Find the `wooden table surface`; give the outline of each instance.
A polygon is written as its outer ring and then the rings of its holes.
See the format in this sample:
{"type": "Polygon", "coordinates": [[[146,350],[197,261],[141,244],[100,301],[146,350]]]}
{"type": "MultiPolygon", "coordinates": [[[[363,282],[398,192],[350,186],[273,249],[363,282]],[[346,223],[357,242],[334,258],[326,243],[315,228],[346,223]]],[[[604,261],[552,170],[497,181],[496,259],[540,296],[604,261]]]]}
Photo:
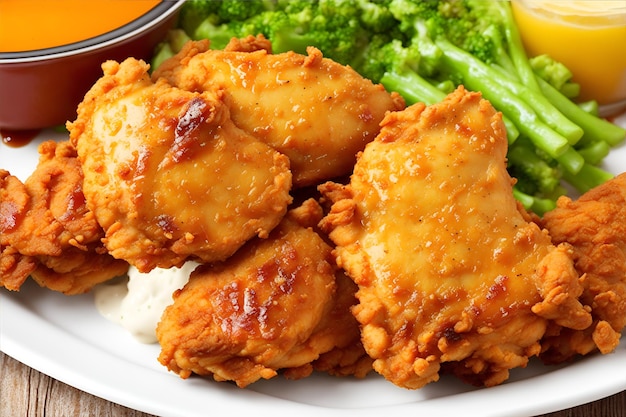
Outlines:
{"type": "MultiPolygon", "coordinates": [[[[47,376],[31,368],[0,352],[0,417],[32,417],[36,416],[55,417],[81,416],[110,417],[153,417],[152,415],[130,409],[83,392],[47,376]]],[[[626,417],[626,390],[620,393],[598,401],[557,412],[546,414],[541,417],[626,417]]]]}

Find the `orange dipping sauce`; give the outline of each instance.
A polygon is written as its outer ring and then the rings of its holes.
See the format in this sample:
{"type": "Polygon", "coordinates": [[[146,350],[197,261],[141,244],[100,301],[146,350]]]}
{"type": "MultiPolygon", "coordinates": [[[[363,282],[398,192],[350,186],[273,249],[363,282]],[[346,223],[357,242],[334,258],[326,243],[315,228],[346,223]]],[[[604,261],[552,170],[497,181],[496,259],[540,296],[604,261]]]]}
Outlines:
{"type": "Polygon", "coordinates": [[[609,104],[626,100],[626,1],[540,0],[513,0],[512,4],[514,16],[529,56],[547,54],[566,65],[573,72],[573,81],[579,83],[581,87],[580,101],[594,99],[600,104],[609,104]]]}
{"type": "Polygon", "coordinates": [[[21,52],[60,46],[89,39],[119,28],[143,15],[158,4],[161,0],[0,0],[0,52],[21,52]]]}

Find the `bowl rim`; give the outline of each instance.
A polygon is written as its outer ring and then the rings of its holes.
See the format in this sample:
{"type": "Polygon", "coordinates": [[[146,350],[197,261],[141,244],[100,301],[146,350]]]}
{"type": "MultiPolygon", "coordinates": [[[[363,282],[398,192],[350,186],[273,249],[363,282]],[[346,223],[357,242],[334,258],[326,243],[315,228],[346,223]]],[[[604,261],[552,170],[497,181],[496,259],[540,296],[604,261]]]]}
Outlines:
{"type": "Polygon", "coordinates": [[[162,21],[168,18],[177,11],[183,4],[186,0],[162,0],[147,12],[134,20],[118,28],[100,35],[80,41],[64,45],[28,51],[10,52],[0,52],[0,64],[20,64],[61,58],[85,53],[96,50],[103,49],[111,45],[122,42],[139,34],[157,25],[162,21]]]}

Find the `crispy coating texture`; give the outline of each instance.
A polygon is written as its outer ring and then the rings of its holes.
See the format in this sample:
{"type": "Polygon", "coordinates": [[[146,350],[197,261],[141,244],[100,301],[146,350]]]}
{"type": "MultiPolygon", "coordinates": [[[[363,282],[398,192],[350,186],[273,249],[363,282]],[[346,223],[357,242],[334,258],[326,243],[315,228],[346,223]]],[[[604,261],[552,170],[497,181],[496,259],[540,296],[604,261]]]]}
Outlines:
{"type": "Polygon", "coordinates": [[[352,310],[362,327],[362,341],[367,352],[374,360],[374,369],[398,386],[415,389],[438,379],[441,367],[476,385],[493,386],[507,379],[511,368],[526,366],[529,357],[536,355],[549,318],[568,326],[581,328],[590,325],[590,315],[576,299],[582,290],[567,246],[554,247],[547,233],[530,220],[512,196],[512,181],[506,170],[506,136],[500,114],[478,94],[460,88],[439,104],[428,107],[418,104],[388,115],[382,123],[381,133],[359,156],[348,186],[328,182],[320,187],[322,194],[333,203],[331,211],[320,224],[337,246],[335,252],[339,263],[358,285],[358,303],[352,310]]]}
{"type": "Polygon", "coordinates": [[[16,248],[11,247],[11,236],[18,227],[21,221],[26,215],[27,209],[30,201],[30,197],[24,185],[17,177],[13,176],[7,170],[0,170],[0,285],[12,291],[18,291],[31,272],[38,266],[35,257],[22,255],[16,248]]]}
{"type": "Polygon", "coordinates": [[[291,52],[272,55],[269,41],[261,36],[251,37],[239,40],[234,39],[225,50],[209,50],[207,41],[189,42],[179,54],[162,64],[153,74],[153,80],[164,77],[172,84],[189,91],[204,91],[222,89],[236,125],[290,158],[294,187],[314,185],[326,180],[350,173],[355,161],[356,153],[375,137],[379,129],[379,124],[386,112],[404,108],[405,104],[399,95],[389,93],[380,85],[376,85],[351,69],[323,57],[320,51],[314,48],[308,48],[308,56],[291,52]]]}
{"type": "Polygon", "coordinates": [[[11,290],[18,290],[30,274],[41,286],[70,295],[84,293],[97,284],[127,272],[128,264],[108,255],[100,240],[104,236],[104,232],[86,206],[82,188],[83,175],[73,147],[67,142],[45,141],[39,147],[40,159],[35,170],[24,183],[4,170],[0,177],[0,243],[2,247],[0,258],[1,285],[11,290]]]}
{"type": "Polygon", "coordinates": [[[562,197],[557,202],[557,208],[545,214],[540,223],[548,229],[555,243],[566,242],[572,245],[576,269],[584,277],[581,301],[590,307],[594,324],[582,330],[574,330],[552,325],[542,343],[543,347],[541,358],[548,363],[558,363],[572,359],[576,356],[598,351],[604,354],[612,352],[617,346],[626,323],[626,174],[621,174],[608,182],[589,191],[575,201],[568,197],[562,197]]]}
{"type": "Polygon", "coordinates": [[[284,215],[290,202],[291,175],[288,158],[235,126],[219,91],[191,92],[172,87],[163,80],[153,83],[148,74],[148,65],[141,61],[130,58],[121,63],[110,61],[103,64],[104,76],[96,82],[79,106],[77,121],[68,124],[71,142],[76,146],[84,173],[84,192],[88,206],[106,233],[104,240],[107,249],[114,257],[126,260],[143,272],[159,267],[179,266],[188,259],[210,262],[226,259],[253,236],[266,236],[279,222],[284,215]]]}
{"type": "Polygon", "coordinates": [[[321,209],[314,200],[308,200],[300,207],[291,211],[267,239],[254,239],[225,262],[202,266],[192,273],[188,284],[174,294],[174,303],[166,309],[157,328],[157,336],[162,349],[159,359],[161,363],[184,378],[192,374],[211,375],[217,381],[233,381],[241,388],[263,378],[270,379],[282,370],[287,378],[301,378],[309,375],[314,368],[313,362],[319,359],[315,367],[340,375],[351,374],[361,376],[371,369],[371,363],[360,344],[358,327],[348,308],[354,303],[354,286],[333,262],[330,246],[310,227],[321,218],[321,209]]]}

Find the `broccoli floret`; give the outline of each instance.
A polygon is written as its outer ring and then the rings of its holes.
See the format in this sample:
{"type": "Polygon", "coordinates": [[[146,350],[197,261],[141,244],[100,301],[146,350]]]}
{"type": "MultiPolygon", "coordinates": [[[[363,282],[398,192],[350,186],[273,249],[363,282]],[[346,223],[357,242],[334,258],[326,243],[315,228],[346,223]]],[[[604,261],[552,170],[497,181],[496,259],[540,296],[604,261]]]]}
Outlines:
{"type": "Polygon", "coordinates": [[[257,29],[252,26],[243,28],[242,24],[253,17],[275,8],[275,0],[249,0],[245,1],[237,0],[187,0],[180,9],[178,28],[171,30],[168,34],[166,41],[158,45],[152,60],[152,69],[156,68],[166,59],[177,53],[185,42],[189,40],[210,39],[212,49],[222,49],[234,37],[241,37],[251,33],[257,33],[257,29]]]}
{"type": "Polygon", "coordinates": [[[266,34],[272,43],[273,51],[278,52],[284,52],[289,50],[304,53],[307,46],[314,46],[321,50],[325,56],[343,64],[349,64],[355,55],[368,42],[367,35],[359,20],[360,15],[351,0],[321,0],[317,2],[304,2],[300,7],[287,9],[291,12],[285,12],[286,19],[271,23],[266,34]],[[303,6],[308,3],[308,7],[303,6]]]}
{"type": "Polygon", "coordinates": [[[552,195],[559,187],[561,174],[557,166],[552,166],[549,162],[541,158],[534,150],[531,143],[527,143],[526,140],[518,140],[508,149],[507,158],[509,172],[517,178],[520,190],[532,195],[552,195]]]}
{"type": "Polygon", "coordinates": [[[248,0],[244,1],[230,0],[219,0],[220,5],[217,14],[221,21],[229,22],[230,21],[243,21],[262,12],[273,8],[273,3],[268,0],[248,0]]]}
{"type": "Polygon", "coordinates": [[[502,50],[498,49],[502,45],[497,42],[500,35],[500,27],[497,12],[485,1],[441,1],[439,5],[437,18],[431,18],[430,23],[433,37],[445,36],[450,42],[473,55],[482,61],[490,64],[498,61],[501,57],[502,50]]]}
{"type": "MultiPolygon", "coordinates": [[[[413,56],[413,61],[415,65],[412,69],[421,76],[428,77],[435,76],[440,65],[439,61],[441,54],[439,50],[433,42],[429,32],[429,25],[431,21],[440,18],[437,13],[436,2],[426,2],[411,0],[391,0],[389,7],[390,12],[399,23],[398,27],[402,36],[400,40],[407,50],[400,53],[403,55],[407,54],[413,56]]],[[[395,64],[396,68],[404,66],[395,64]]],[[[388,51],[393,54],[393,50],[388,51]]]]}
{"type": "Polygon", "coordinates": [[[219,20],[216,15],[211,15],[200,24],[192,34],[192,38],[196,40],[203,39],[210,39],[210,47],[213,49],[223,49],[233,37],[239,37],[240,31],[240,25],[237,23],[217,23],[219,20]]]}
{"type": "Polygon", "coordinates": [[[282,11],[287,14],[297,13],[303,10],[311,8],[311,3],[315,3],[319,0],[275,0],[275,6],[273,10],[278,10],[282,11]]]}
{"type": "Polygon", "coordinates": [[[371,36],[367,44],[358,53],[354,55],[352,61],[348,64],[362,75],[376,83],[380,82],[380,79],[388,67],[388,57],[384,50],[389,47],[385,45],[389,45],[394,39],[381,33],[371,36]]]}
{"type": "Polygon", "coordinates": [[[397,29],[396,20],[388,7],[392,0],[376,0],[372,1],[366,0],[357,0],[356,3],[360,9],[359,13],[361,22],[365,29],[375,34],[385,33],[395,37],[392,33],[396,33],[397,29]]]}
{"type": "MultiPolygon", "coordinates": [[[[191,35],[193,39],[210,39],[212,49],[222,49],[232,37],[263,34],[272,42],[273,51],[278,53],[292,50],[304,54],[308,46],[314,46],[321,50],[325,56],[344,64],[349,63],[358,52],[368,41],[367,32],[361,21],[362,13],[353,0],[306,0],[286,1],[257,0],[253,2],[245,2],[234,0],[221,0],[221,5],[202,9],[198,6],[194,6],[182,16],[187,16],[194,11],[203,13],[204,17],[198,24],[196,18],[192,19],[192,24],[181,23],[183,28],[192,27],[191,35]]],[[[369,19],[369,24],[376,25],[375,14],[370,13],[363,15],[369,19]]],[[[380,29],[386,29],[390,23],[386,23],[380,29]]]]}
{"type": "Polygon", "coordinates": [[[532,68],[536,75],[544,80],[554,87],[564,95],[569,98],[574,99],[580,94],[580,84],[572,82],[573,73],[563,64],[555,60],[546,54],[542,54],[532,58],[529,61],[532,68]]]}
{"type": "Polygon", "coordinates": [[[376,82],[380,82],[388,91],[400,91],[408,104],[412,104],[420,101],[430,105],[440,101],[445,97],[446,93],[438,88],[432,81],[425,78],[419,74],[422,58],[421,52],[417,44],[410,44],[405,47],[399,39],[388,41],[385,37],[379,36],[370,43],[370,48],[364,51],[362,63],[355,69],[376,82]]]}
{"type": "Polygon", "coordinates": [[[194,33],[198,27],[205,19],[210,18],[214,24],[233,21],[242,21],[256,15],[261,12],[267,10],[271,10],[274,6],[273,0],[248,0],[244,1],[238,0],[187,0],[181,8],[179,17],[180,27],[189,34],[194,33]]]}
{"type": "MultiPolygon", "coordinates": [[[[400,28],[407,37],[412,39],[419,38],[420,43],[430,43],[438,37],[444,37],[454,44],[485,62],[492,63],[497,55],[491,35],[486,34],[488,29],[494,26],[497,20],[492,17],[496,12],[488,6],[482,5],[489,2],[479,2],[470,7],[473,3],[469,1],[454,0],[434,1],[406,0],[391,0],[389,7],[393,15],[400,23],[400,28]]],[[[432,49],[432,45],[427,48],[432,49]]]]}
{"type": "Polygon", "coordinates": [[[234,37],[242,37],[241,23],[268,10],[272,10],[276,6],[272,0],[187,0],[180,10],[179,25],[193,40],[210,39],[212,49],[221,49],[234,37]]]}
{"type": "Polygon", "coordinates": [[[188,35],[192,35],[200,24],[211,15],[217,15],[222,2],[219,0],[211,1],[213,0],[187,0],[180,9],[179,16],[179,25],[188,35]]]}
{"type": "Polygon", "coordinates": [[[195,0],[189,9],[186,2],[181,9],[181,26],[189,33],[192,39],[209,39],[212,49],[222,49],[234,37],[242,37],[246,35],[263,33],[264,28],[260,21],[244,27],[243,25],[253,18],[266,13],[271,13],[275,5],[271,0],[250,0],[243,2],[239,0],[195,0]],[[186,23],[186,19],[190,19],[195,25],[186,23]],[[196,23],[200,16],[204,17],[201,21],[196,23]]]}
{"type": "Polygon", "coordinates": [[[174,29],[169,31],[164,42],[160,43],[157,47],[151,61],[151,70],[158,68],[162,62],[169,58],[181,50],[184,44],[190,40],[190,38],[184,30],[180,29],[174,29]]]}

